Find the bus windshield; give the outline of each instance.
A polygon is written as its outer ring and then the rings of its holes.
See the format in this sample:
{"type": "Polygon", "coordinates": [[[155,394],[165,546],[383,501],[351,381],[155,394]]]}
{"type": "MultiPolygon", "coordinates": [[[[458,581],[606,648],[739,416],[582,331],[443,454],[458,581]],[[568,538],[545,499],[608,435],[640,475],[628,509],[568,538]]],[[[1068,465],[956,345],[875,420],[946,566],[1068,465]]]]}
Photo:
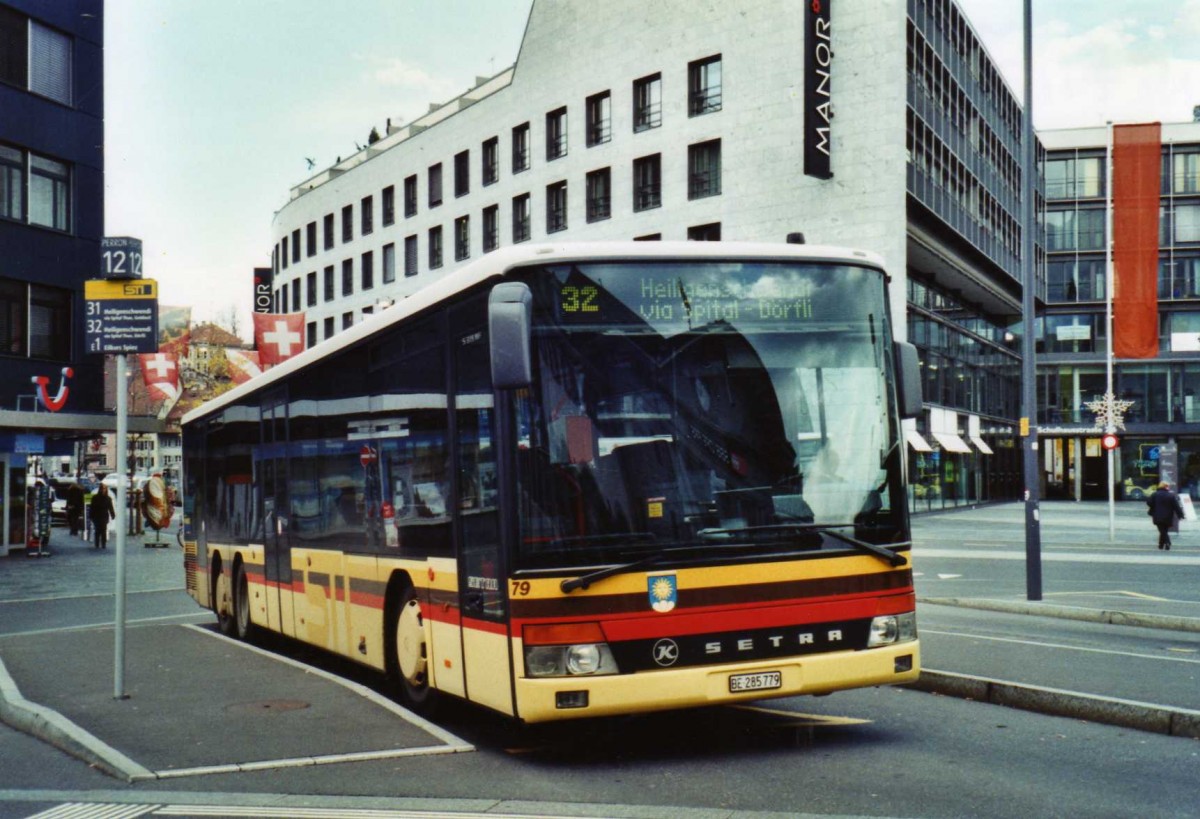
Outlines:
{"type": "Polygon", "coordinates": [[[904,533],[898,430],[892,399],[892,345],[883,272],[873,268],[804,262],[638,262],[547,265],[524,271],[534,296],[534,384],[517,398],[517,465],[520,535],[514,567],[582,566],[629,560],[665,550],[702,553],[716,544],[762,553],[847,548],[845,536],[875,544],[893,543],[904,533]]]}

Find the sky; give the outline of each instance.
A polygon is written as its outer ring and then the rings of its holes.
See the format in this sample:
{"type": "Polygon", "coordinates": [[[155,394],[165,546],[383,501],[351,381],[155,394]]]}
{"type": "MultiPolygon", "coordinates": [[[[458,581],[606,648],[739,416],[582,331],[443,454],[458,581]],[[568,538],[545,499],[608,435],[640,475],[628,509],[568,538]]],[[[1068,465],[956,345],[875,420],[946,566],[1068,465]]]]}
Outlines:
{"type": "MultiPolygon", "coordinates": [[[[473,86],[475,77],[495,74],[515,62],[532,0],[105,0],[106,165],[106,236],[135,236],[144,242],[145,275],[160,282],[160,304],[193,306],[193,322],[215,320],[227,327],[235,313],[240,336],[250,338],[251,269],[270,264],[272,216],[287,201],[289,189],[310,176],[307,158],[320,170],[353,153],[375,126],[383,134],[386,121],[410,121],[473,86]]],[[[1103,125],[1107,121],[1190,121],[1200,101],[1200,0],[1033,0],[1034,125],[1037,129],[1103,125]]],[[[1022,0],[958,0],[1018,99],[1023,94],[1022,0]]],[[[567,3],[593,0],[539,0],[567,3]]]]}

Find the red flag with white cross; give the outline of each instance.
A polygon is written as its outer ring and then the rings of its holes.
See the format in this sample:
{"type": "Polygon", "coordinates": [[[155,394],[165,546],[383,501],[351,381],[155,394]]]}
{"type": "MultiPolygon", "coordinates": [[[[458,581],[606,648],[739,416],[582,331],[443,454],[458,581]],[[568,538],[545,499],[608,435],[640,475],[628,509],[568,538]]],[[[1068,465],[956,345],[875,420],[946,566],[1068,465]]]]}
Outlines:
{"type": "Polygon", "coordinates": [[[145,384],[152,399],[165,399],[172,400],[179,397],[179,374],[178,357],[173,353],[159,352],[150,354],[139,354],[138,356],[145,384]]]}
{"type": "Polygon", "coordinates": [[[259,353],[260,364],[263,370],[287,360],[305,349],[304,334],[305,313],[284,314],[253,314],[255,333],[255,345],[259,353]]]}
{"type": "Polygon", "coordinates": [[[262,373],[259,352],[255,350],[245,350],[230,348],[225,351],[229,367],[229,372],[231,379],[235,385],[239,385],[262,373]]]}

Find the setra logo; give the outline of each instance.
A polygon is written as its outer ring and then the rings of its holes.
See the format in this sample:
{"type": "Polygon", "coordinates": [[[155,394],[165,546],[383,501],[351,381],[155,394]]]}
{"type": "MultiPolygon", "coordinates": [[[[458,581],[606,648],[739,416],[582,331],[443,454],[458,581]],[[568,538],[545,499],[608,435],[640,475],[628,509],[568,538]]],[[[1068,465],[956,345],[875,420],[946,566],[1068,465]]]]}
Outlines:
{"type": "Polygon", "coordinates": [[[664,638],[657,641],[654,645],[652,651],[652,655],[655,663],[662,667],[669,667],[673,665],[678,661],[680,652],[678,646],[673,639],[664,638]]]}

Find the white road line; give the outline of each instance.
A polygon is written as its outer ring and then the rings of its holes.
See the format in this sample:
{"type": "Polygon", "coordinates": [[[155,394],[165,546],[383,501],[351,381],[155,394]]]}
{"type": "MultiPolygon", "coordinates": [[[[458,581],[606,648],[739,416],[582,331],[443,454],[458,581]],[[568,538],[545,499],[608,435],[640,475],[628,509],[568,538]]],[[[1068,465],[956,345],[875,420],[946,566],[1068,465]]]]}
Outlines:
{"type": "MultiPolygon", "coordinates": [[[[0,633],[0,638],[40,635],[113,628],[115,624],[111,621],[104,622],[44,629],[0,633]]],[[[141,625],[168,622],[188,623],[194,621],[210,621],[213,613],[206,611],[198,611],[194,613],[162,616],[126,620],[126,625],[141,625]]]]}
{"type": "MultiPolygon", "coordinates": [[[[1068,554],[1056,552],[1043,552],[1042,557],[1043,562],[1074,562],[1094,564],[1128,564],[1151,565],[1156,564],[1173,568],[1184,566],[1200,566],[1200,556],[1194,556],[1163,552],[1157,552],[1144,554],[1114,555],[1090,553],[1086,554],[1068,554]]],[[[1026,560],[1026,552],[1022,550],[984,550],[949,548],[927,548],[915,547],[913,551],[914,560],[918,562],[924,558],[954,558],[992,560],[1026,560]]]]}
{"type": "Polygon", "coordinates": [[[925,628],[921,628],[919,633],[1010,643],[1041,647],[1137,658],[1194,664],[1200,665],[1200,659],[1196,659],[1102,649],[1051,643],[1038,641],[935,630],[925,628]]]}
{"type": "MultiPolygon", "coordinates": [[[[81,595],[75,594],[44,596],[33,598],[11,599],[0,599],[0,605],[37,603],[68,600],[86,599],[113,598],[113,592],[106,593],[87,594],[81,595]]],[[[185,591],[185,586],[174,586],[162,588],[128,591],[127,595],[146,594],[153,594],[166,592],[185,591]]]]}
{"type": "Polygon", "coordinates": [[[152,813],[160,806],[154,804],[136,805],[89,803],[66,803],[36,814],[26,819],[135,819],[152,813]]]}

